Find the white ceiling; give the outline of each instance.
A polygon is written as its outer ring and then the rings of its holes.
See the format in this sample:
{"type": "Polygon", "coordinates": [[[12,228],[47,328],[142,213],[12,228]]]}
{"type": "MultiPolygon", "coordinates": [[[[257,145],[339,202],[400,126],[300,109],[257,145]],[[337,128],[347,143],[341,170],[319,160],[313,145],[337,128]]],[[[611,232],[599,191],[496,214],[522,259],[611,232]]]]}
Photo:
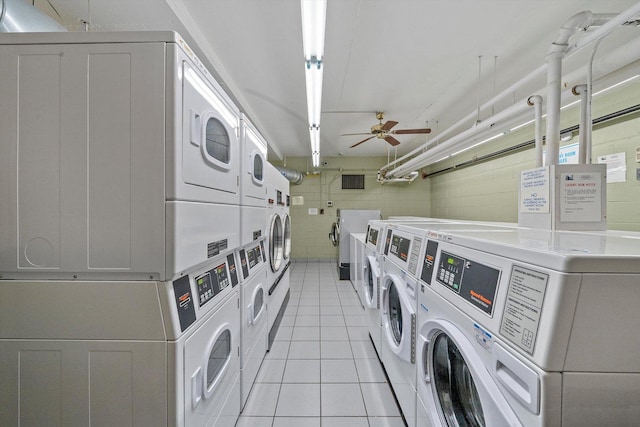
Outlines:
{"type": "MultiPolygon", "coordinates": [[[[404,154],[442,131],[544,62],[545,55],[560,26],[571,16],[583,10],[606,13],[620,12],[635,4],[633,0],[328,0],[321,127],[321,156],[378,156],[387,154],[388,143],[375,138],[351,150],[349,146],[365,137],[340,135],[344,133],[367,132],[376,122],[375,111],[384,111],[387,119],[401,122],[394,129],[429,127],[433,129],[431,136],[400,135],[397,155],[404,154]]],[[[271,144],[270,158],[285,156],[310,156],[301,33],[300,0],[37,0],[36,5],[72,30],[83,30],[85,20],[90,31],[169,29],[178,30],[214,68],[214,72],[271,144]]],[[[541,76],[500,105],[492,107],[497,111],[543,87],[545,76],[541,76]]],[[[584,59],[578,55],[564,66],[567,71],[584,63],[584,59]]],[[[480,113],[480,120],[491,115],[491,108],[480,113]]]]}

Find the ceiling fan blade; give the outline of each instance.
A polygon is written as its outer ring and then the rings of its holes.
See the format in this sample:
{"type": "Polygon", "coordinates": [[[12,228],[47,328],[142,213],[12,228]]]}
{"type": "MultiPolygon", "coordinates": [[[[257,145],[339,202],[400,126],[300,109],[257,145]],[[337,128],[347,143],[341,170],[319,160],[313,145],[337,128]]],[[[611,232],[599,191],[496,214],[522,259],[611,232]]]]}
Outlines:
{"type": "Polygon", "coordinates": [[[353,148],[371,139],[375,137],[376,136],[373,136],[369,137],[349,147],[352,148],[353,148]]]}
{"type": "Polygon", "coordinates": [[[427,134],[431,133],[431,129],[429,128],[423,128],[419,129],[410,129],[396,130],[391,132],[391,133],[396,134],[427,134]]]}
{"type": "Polygon", "coordinates": [[[388,131],[396,125],[399,123],[395,121],[387,121],[381,128],[382,131],[388,131]]]}
{"type": "Polygon", "coordinates": [[[384,138],[390,145],[395,146],[396,146],[400,144],[400,141],[399,141],[391,136],[387,136],[384,138]]]}
{"type": "Polygon", "coordinates": [[[362,135],[371,135],[371,132],[367,132],[369,133],[353,133],[341,134],[341,136],[345,136],[362,135]]]}

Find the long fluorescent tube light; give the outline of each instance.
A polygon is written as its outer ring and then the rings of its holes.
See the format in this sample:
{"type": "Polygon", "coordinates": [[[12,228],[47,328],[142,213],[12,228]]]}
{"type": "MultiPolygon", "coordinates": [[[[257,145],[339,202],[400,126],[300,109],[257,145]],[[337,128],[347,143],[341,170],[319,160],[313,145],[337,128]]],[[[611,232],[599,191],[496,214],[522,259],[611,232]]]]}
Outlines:
{"type": "Polygon", "coordinates": [[[320,150],[319,143],[320,133],[319,128],[310,128],[310,136],[312,153],[313,167],[318,167],[319,165],[320,150]]]}
{"type": "Polygon", "coordinates": [[[323,56],[324,50],[325,26],[326,22],[326,8],[327,4],[326,0],[301,0],[302,23],[304,55],[306,60],[310,60],[315,57],[316,59],[321,60],[323,56]]]}
{"type": "Polygon", "coordinates": [[[318,63],[314,63],[307,61],[305,68],[306,85],[307,95],[308,119],[310,128],[314,126],[319,127],[320,123],[322,90],[323,74],[322,64],[318,63]]]}

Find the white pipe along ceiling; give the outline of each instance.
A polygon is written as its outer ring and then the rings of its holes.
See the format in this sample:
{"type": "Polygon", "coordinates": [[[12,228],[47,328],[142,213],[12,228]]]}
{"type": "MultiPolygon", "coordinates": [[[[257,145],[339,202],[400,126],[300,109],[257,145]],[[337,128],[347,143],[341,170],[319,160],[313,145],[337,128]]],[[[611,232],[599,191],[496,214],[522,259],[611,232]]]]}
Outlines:
{"type": "MultiPolygon", "coordinates": [[[[585,90],[588,99],[584,102],[585,120],[590,121],[590,86],[594,74],[601,78],[639,60],[640,44],[640,36],[634,39],[594,62],[595,51],[599,42],[613,31],[627,24],[637,24],[637,18],[640,13],[640,2],[618,15],[608,14],[594,14],[589,11],[581,12],[573,16],[562,25],[548,52],[545,63],[478,108],[484,109],[514,93],[515,89],[525,85],[546,69],[547,73],[547,86],[533,94],[538,96],[547,92],[546,123],[547,164],[557,164],[559,150],[560,128],[560,112],[563,99],[568,99],[569,94],[562,94],[562,85],[575,80],[575,86],[584,82],[585,76],[588,81],[585,90]],[[592,43],[596,43],[588,64],[562,79],[562,61],[592,43]],[[599,27],[571,45],[569,40],[578,31],[594,27],[599,27]]],[[[476,142],[481,136],[488,137],[488,129],[496,134],[498,122],[501,126],[508,126],[507,122],[514,123],[513,117],[531,116],[526,106],[528,102],[535,107],[536,118],[541,111],[541,99],[531,96],[510,106],[468,129],[446,140],[442,139],[467,123],[477,114],[475,110],[428,142],[380,168],[381,181],[403,177],[421,168],[438,161],[457,151],[467,148],[476,142]]],[[[590,148],[585,148],[586,162],[590,161],[590,148]]],[[[536,140],[543,140],[536,130],[536,140]]],[[[587,124],[585,134],[592,127],[587,124]]],[[[541,118],[536,120],[539,127],[541,118]]],[[[590,140],[588,135],[585,142],[590,140]]]]}

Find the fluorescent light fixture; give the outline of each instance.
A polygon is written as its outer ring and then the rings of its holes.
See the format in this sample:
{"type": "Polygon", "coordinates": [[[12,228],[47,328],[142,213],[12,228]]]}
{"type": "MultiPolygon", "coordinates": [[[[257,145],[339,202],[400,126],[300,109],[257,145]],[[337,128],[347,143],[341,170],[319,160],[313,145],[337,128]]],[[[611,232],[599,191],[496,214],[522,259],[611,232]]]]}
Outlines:
{"type": "Polygon", "coordinates": [[[207,84],[206,85],[203,81],[192,69],[188,68],[185,74],[186,80],[190,82],[207,101],[214,106],[228,123],[231,126],[235,129],[239,127],[238,118],[234,113],[232,113],[229,109],[220,99],[207,84]]]}
{"type": "Polygon", "coordinates": [[[324,52],[324,42],[326,18],[326,8],[327,4],[326,0],[301,0],[303,43],[305,59],[308,61],[315,57],[316,59],[321,60],[324,52]]]}
{"type": "Polygon", "coordinates": [[[319,167],[320,149],[320,129],[317,127],[310,127],[310,131],[311,149],[312,153],[313,167],[319,167]]]}
{"type": "Polygon", "coordinates": [[[319,127],[320,123],[322,90],[323,74],[323,68],[321,63],[312,63],[311,61],[307,61],[305,67],[306,86],[307,94],[308,119],[310,128],[314,126],[319,127]]]}
{"type": "Polygon", "coordinates": [[[324,46],[327,0],[301,0],[302,29],[305,64],[305,75],[307,95],[308,119],[310,134],[313,167],[319,167],[320,149],[320,129],[321,107],[323,72],[323,65],[322,60],[324,52],[324,46]]]}

